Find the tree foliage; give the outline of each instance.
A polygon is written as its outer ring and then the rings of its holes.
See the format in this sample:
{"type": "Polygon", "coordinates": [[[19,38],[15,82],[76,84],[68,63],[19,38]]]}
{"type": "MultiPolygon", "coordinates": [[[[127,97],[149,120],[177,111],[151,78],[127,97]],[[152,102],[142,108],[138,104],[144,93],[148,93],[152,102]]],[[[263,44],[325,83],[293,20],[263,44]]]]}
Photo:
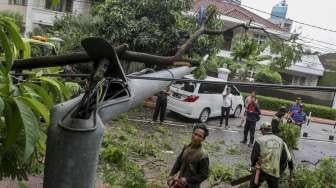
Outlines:
{"type": "MultiPolygon", "coordinates": [[[[52,30],[48,30],[49,35],[57,36],[64,39],[66,45],[62,51],[62,53],[74,51],[80,48],[80,40],[85,37],[94,35],[103,37],[115,45],[125,43],[129,45],[130,50],[166,56],[174,55],[178,49],[199,27],[194,16],[186,14],[190,9],[192,4],[192,0],[174,0],[168,1],[146,0],[129,0],[125,1],[117,0],[115,1],[108,1],[96,4],[93,8],[90,16],[85,15],[73,16],[69,15],[56,21],[52,30]]],[[[190,56],[197,54],[200,56],[216,52],[223,44],[223,36],[214,36],[202,35],[186,53],[190,56]]],[[[208,24],[208,28],[222,28],[223,22],[215,16],[208,24]]],[[[207,16],[215,9],[212,5],[207,12],[207,16]]]]}
{"type": "Polygon", "coordinates": [[[163,55],[171,55],[176,51],[176,47],[180,44],[187,35],[186,32],[176,27],[177,19],[181,16],[182,12],[189,9],[192,1],[188,0],[156,1],[158,0],[117,0],[113,1],[107,1],[104,3],[97,5],[93,10],[93,16],[98,16],[102,18],[104,22],[98,30],[100,35],[115,44],[127,43],[131,50],[163,55]]]}
{"type": "MultiPolygon", "coordinates": [[[[54,103],[67,99],[71,94],[69,88],[58,79],[45,77],[41,76],[41,71],[32,72],[31,77],[24,79],[11,76],[12,61],[18,57],[18,51],[23,51],[27,50],[22,40],[14,21],[8,17],[0,16],[0,44],[5,52],[3,60],[0,60],[0,152],[0,179],[4,177],[10,177],[14,179],[26,179],[28,174],[33,173],[39,173],[41,170],[41,159],[43,162],[43,158],[45,147],[45,131],[50,121],[49,112],[54,103]]],[[[53,68],[48,71],[53,71],[53,68]]]]}
{"type": "Polygon", "coordinates": [[[255,77],[255,81],[258,82],[274,84],[281,84],[282,82],[282,78],[280,74],[276,71],[271,70],[269,67],[269,66],[266,67],[258,70],[255,77]]]}
{"type": "Polygon", "coordinates": [[[19,28],[20,29],[24,26],[23,23],[23,15],[18,12],[6,11],[0,11],[0,15],[8,17],[13,19],[15,23],[19,28]]]}
{"type": "Polygon", "coordinates": [[[257,41],[252,38],[252,36],[247,33],[244,33],[242,36],[236,35],[234,39],[233,40],[232,54],[231,55],[235,61],[239,60],[240,61],[244,60],[249,61],[254,61],[260,54],[263,49],[262,46],[257,43],[257,41]]]}
{"type": "Polygon", "coordinates": [[[57,36],[65,41],[60,50],[59,54],[66,54],[71,52],[80,50],[81,46],[80,42],[85,38],[92,36],[100,36],[97,29],[103,24],[103,20],[98,16],[70,15],[66,15],[63,17],[58,19],[54,22],[54,26],[46,30],[47,35],[53,36],[57,36]]]}
{"type": "Polygon", "coordinates": [[[279,71],[286,69],[285,68],[290,66],[294,63],[300,60],[303,54],[303,49],[302,45],[296,42],[298,36],[296,35],[292,35],[289,41],[284,42],[283,40],[279,39],[274,39],[270,41],[270,45],[271,53],[275,55],[272,57],[271,69],[279,71]]]}

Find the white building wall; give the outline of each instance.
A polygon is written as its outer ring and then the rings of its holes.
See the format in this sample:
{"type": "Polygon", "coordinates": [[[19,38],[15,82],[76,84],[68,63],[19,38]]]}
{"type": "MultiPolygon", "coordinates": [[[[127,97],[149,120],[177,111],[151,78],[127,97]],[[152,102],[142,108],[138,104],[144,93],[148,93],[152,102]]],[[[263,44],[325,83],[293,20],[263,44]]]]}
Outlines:
{"type": "Polygon", "coordinates": [[[9,0],[0,0],[0,11],[10,11],[20,13],[23,17],[23,21],[25,21],[26,15],[26,8],[27,6],[18,5],[8,4],[9,0]]]}
{"type": "MultiPolygon", "coordinates": [[[[34,26],[39,25],[43,25],[52,26],[54,21],[58,18],[60,18],[65,15],[65,13],[51,10],[45,8],[46,5],[45,0],[30,0],[28,1],[33,1],[32,4],[30,16],[27,17],[26,22],[28,23],[26,26],[26,33],[32,31],[34,26]]],[[[91,5],[90,1],[77,0],[79,1],[73,1],[73,13],[80,14],[89,14],[91,5]]],[[[0,0],[3,1],[5,0],[0,0]]]]}
{"type": "Polygon", "coordinates": [[[318,76],[311,76],[307,77],[307,86],[317,86],[319,78],[318,76]]]}
{"type": "Polygon", "coordinates": [[[33,24],[38,24],[52,26],[54,21],[58,18],[62,17],[64,14],[65,13],[61,12],[50,10],[39,8],[37,8],[33,7],[32,18],[31,17],[33,24]]]}
{"type": "Polygon", "coordinates": [[[85,1],[80,0],[82,1],[74,1],[73,4],[73,13],[76,14],[81,14],[86,15],[90,13],[91,3],[90,1],[87,1],[83,0],[85,1]]]}

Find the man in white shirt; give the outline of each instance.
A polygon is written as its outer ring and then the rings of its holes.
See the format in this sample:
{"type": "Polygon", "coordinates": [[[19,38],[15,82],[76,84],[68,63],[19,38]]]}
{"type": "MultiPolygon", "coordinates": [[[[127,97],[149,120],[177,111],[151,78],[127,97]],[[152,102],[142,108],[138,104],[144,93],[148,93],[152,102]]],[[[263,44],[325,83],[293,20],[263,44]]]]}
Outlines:
{"type": "Polygon", "coordinates": [[[230,111],[232,107],[232,99],[231,88],[228,86],[225,93],[223,95],[223,104],[221,110],[221,114],[220,125],[218,126],[222,126],[223,120],[225,117],[225,128],[228,128],[228,121],[230,113],[230,111]]]}

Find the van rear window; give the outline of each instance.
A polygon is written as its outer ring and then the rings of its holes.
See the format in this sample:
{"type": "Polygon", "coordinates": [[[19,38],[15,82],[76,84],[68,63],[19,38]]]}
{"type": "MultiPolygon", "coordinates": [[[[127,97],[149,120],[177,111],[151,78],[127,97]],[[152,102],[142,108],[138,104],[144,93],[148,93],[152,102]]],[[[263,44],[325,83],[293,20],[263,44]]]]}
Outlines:
{"type": "Polygon", "coordinates": [[[199,93],[208,94],[222,94],[224,90],[225,86],[225,83],[221,84],[204,83],[201,83],[199,90],[199,93]]]}
{"type": "Polygon", "coordinates": [[[190,92],[194,92],[194,91],[196,87],[196,83],[190,82],[186,82],[176,81],[178,82],[174,82],[172,85],[173,87],[178,88],[185,91],[190,92]]]}

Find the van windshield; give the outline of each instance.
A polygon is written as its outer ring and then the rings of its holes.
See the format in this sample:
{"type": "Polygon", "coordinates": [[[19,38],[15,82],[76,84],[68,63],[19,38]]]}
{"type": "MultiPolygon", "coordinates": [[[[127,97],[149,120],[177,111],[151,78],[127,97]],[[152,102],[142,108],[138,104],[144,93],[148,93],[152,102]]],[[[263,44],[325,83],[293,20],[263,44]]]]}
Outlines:
{"type": "Polygon", "coordinates": [[[171,85],[176,88],[178,88],[185,91],[190,92],[194,92],[194,91],[196,87],[196,83],[192,82],[178,81],[175,82],[171,85]]]}

